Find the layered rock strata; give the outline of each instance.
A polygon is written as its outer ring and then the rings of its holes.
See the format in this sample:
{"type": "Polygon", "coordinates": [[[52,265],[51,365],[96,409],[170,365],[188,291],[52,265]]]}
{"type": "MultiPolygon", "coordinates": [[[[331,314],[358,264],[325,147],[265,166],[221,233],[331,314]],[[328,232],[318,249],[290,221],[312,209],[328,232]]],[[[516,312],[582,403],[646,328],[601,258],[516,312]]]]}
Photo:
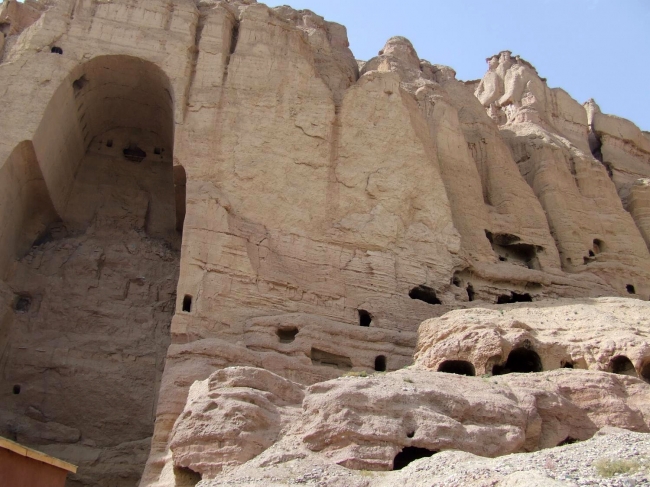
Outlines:
{"type": "Polygon", "coordinates": [[[150,440],[153,444],[141,485],[176,485],[170,434],[185,405],[190,386],[231,365],[264,369],[303,387],[335,378],[347,372],[395,370],[411,364],[420,322],[461,307],[563,297],[650,296],[650,255],[647,248],[646,135],[627,122],[611,123],[590,104],[586,110],[561,90],[549,89],[530,64],[505,52],[492,59],[482,82],[458,82],[452,69],[422,61],[406,38],[391,38],[377,57],[357,64],[349,48],[345,28],[308,11],[267,7],[252,0],[30,1],[23,4],[8,0],[2,4],[0,155],[0,343],[2,432],[81,466],[73,485],[133,485],[140,476],[150,440]]]}
{"type": "Polygon", "coordinates": [[[454,311],[421,325],[415,366],[384,374],[355,374],[306,387],[260,368],[228,367],[193,385],[183,411],[175,423],[170,441],[175,475],[188,470],[200,475],[204,481],[220,478],[221,473],[238,468],[244,477],[247,471],[290,472],[296,465],[338,465],[354,470],[386,471],[400,469],[411,461],[448,450],[457,450],[487,457],[534,451],[589,439],[602,427],[615,427],[650,433],[650,324],[647,319],[650,305],[630,299],[603,298],[596,300],[569,303],[552,301],[506,309],[478,309],[454,311]],[[485,362],[495,364],[483,377],[465,377],[486,372],[485,362]],[[539,359],[539,370],[525,367],[535,362],[531,354],[539,359]],[[640,369],[620,367],[623,358],[640,369]],[[474,346],[469,354],[463,350],[474,346]]]}

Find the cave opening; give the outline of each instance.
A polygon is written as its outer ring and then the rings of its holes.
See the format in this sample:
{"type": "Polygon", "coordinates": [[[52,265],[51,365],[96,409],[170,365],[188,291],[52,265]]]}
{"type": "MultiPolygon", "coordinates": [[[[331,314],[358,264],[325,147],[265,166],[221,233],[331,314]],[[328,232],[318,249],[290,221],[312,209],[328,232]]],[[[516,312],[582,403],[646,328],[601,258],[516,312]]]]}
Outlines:
{"type": "Polygon", "coordinates": [[[200,473],[196,472],[189,468],[185,467],[173,467],[174,479],[174,487],[195,487],[202,480],[202,476],[200,473]]]}
{"type": "Polygon", "coordinates": [[[626,375],[634,377],[637,377],[636,369],[630,359],[626,356],[622,355],[619,355],[612,358],[609,364],[608,368],[608,372],[621,375],[626,375]]]}
{"type": "Polygon", "coordinates": [[[542,362],[540,356],[532,349],[525,347],[520,347],[512,350],[509,354],[505,364],[497,364],[493,366],[492,375],[502,375],[510,373],[534,373],[543,371],[542,362]]]}
{"type": "Polygon", "coordinates": [[[27,293],[18,293],[14,299],[14,310],[19,313],[26,313],[30,310],[32,303],[32,297],[27,293]]]}
{"type": "Polygon", "coordinates": [[[430,287],[424,285],[420,285],[410,290],[409,297],[415,300],[419,300],[432,305],[438,305],[443,304],[438,298],[434,289],[430,287]]]}
{"type": "Polygon", "coordinates": [[[348,357],[332,353],[312,347],[310,353],[310,357],[313,365],[318,366],[324,366],[336,368],[344,370],[350,370],[353,365],[351,359],[348,357]]]}
{"type": "Polygon", "coordinates": [[[361,309],[358,310],[359,322],[360,326],[365,327],[369,327],[371,324],[372,320],[372,316],[368,311],[361,309]]]}
{"type": "Polygon", "coordinates": [[[592,249],[595,254],[599,254],[604,251],[605,251],[605,244],[602,240],[598,239],[594,239],[592,249]]]}
{"type": "Polygon", "coordinates": [[[423,458],[428,458],[439,452],[434,450],[430,450],[425,448],[409,446],[410,447],[405,447],[395,456],[393,463],[393,470],[400,470],[402,469],[414,461],[423,458]]]}
{"type": "Polygon", "coordinates": [[[474,366],[471,362],[462,360],[446,360],[440,364],[438,368],[438,372],[450,373],[453,374],[469,376],[474,376],[476,375],[474,366]]]}
{"type": "Polygon", "coordinates": [[[521,238],[515,235],[503,233],[495,233],[485,230],[486,236],[490,243],[495,254],[501,262],[506,262],[536,270],[541,270],[538,253],[544,251],[543,247],[525,243],[521,241],[521,238]]]}
{"type": "Polygon", "coordinates": [[[380,355],[375,358],[374,366],[374,370],[380,372],[385,372],[387,369],[387,360],[385,356],[381,355],[380,355]]]}
{"type": "Polygon", "coordinates": [[[511,292],[510,295],[505,294],[498,296],[497,300],[497,304],[509,304],[521,302],[532,302],[533,300],[529,293],[523,293],[511,292]]]}
{"type": "Polygon", "coordinates": [[[635,288],[635,286],[631,284],[627,284],[626,286],[626,290],[628,294],[634,294],[636,293],[635,288]]]}
{"type": "Polygon", "coordinates": [[[287,328],[281,328],[276,331],[280,343],[291,343],[295,340],[296,336],[299,332],[298,327],[289,327],[287,328]]]}
{"type": "MultiPolygon", "coordinates": [[[[171,318],[184,301],[176,295],[179,270],[181,235],[177,228],[176,188],[174,174],[174,91],[165,73],[154,64],[135,57],[116,55],[97,57],[72,69],[55,91],[32,138],[16,147],[5,167],[23,167],[27,185],[0,174],[0,219],[12,223],[12,238],[0,234],[0,270],[8,286],[23,293],[13,304],[17,312],[12,315],[15,325],[0,324],[10,331],[0,384],[0,414],[9,414],[16,418],[14,426],[19,429],[32,422],[24,413],[32,405],[43,418],[79,433],[80,440],[71,444],[84,455],[89,441],[100,446],[107,455],[138,455],[142,439],[152,437],[158,393],[170,338],[171,318]],[[134,149],[133,155],[139,159],[146,148],[160,147],[165,149],[155,161],[144,158],[134,165],[121,150],[105,150],[111,146],[134,149]],[[29,394],[21,394],[21,401],[8,400],[15,384],[29,384],[29,394]],[[15,196],[11,186],[27,187],[26,198],[15,196]],[[70,390],[87,401],[71,400],[70,390]],[[65,337],[65,355],[61,355],[61,337],[65,337]],[[56,269],[41,265],[37,262],[52,262],[56,269]],[[3,204],[11,195],[11,207],[3,204]],[[67,355],[80,358],[68,361],[67,355]]],[[[71,441],[49,438],[47,427],[36,427],[31,442],[48,445],[52,454],[65,460],[71,441]]],[[[119,482],[136,486],[142,470],[132,469],[119,482]]],[[[0,424],[0,435],[11,435],[7,425],[0,424]]],[[[22,176],[22,172],[12,171],[14,179],[22,176]]]]}
{"type": "Polygon", "coordinates": [[[191,295],[185,295],[183,299],[182,307],[182,311],[185,312],[190,313],[192,309],[192,303],[193,299],[191,295]]]}

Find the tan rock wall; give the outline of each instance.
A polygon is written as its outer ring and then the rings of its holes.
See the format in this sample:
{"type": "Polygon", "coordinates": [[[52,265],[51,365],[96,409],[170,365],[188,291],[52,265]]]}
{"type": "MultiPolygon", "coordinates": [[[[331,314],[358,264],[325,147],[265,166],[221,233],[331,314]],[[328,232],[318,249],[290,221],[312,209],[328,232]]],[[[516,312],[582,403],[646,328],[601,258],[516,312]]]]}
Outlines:
{"type": "MultiPolygon", "coordinates": [[[[55,1],[10,8],[30,8],[29,22],[14,11],[0,69],[2,116],[0,120],[0,246],[2,355],[8,392],[16,381],[40,380],[40,372],[67,374],[76,362],[83,372],[62,382],[77,394],[92,397],[93,414],[122,424],[129,399],[110,403],[112,381],[125,374],[125,397],[137,396],[132,428],[99,435],[83,418],[83,403],[67,412],[65,388],[53,389],[46,422],[32,410],[36,396],[18,394],[3,411],[28,432],[31,443],[83,466],[78,483],[95,486],[99,478],[138,477],[151,433],[150,416],[160,383],[152,451],[141,485],[176,485],[170,435],[193,382],[231,365],[261,367],[304,386],[332,379],[348,371],[397,370],[411,363],[419,322],[453,309],[504,300],[620,295],[650,296],[644,185],[632,185],[627,197],[590,152],[586,112],[562,90],[550,90],[529,63],[502,53],[479,85],[458,82],[452,69],[422,61],[406,38],[391,38],[379,55],[359,67],[348,47],[345,29],[310,12],[283,7],[272,9],[252,1],[55,1]],[[12,308],[26,294],[43,298],[27,317],[12,308]],[[97,320],[106,331],[97,338],[90,324],[97,320]],[[170,342],[162,378],[162,354],[170,342]],[[105,383],[96,374],[106,368],[105,383]]],[[[604,154],[623,139],[625,156],[645,150],[648,137],[623,124],[625,130],[601,136],[604,154]]]]}

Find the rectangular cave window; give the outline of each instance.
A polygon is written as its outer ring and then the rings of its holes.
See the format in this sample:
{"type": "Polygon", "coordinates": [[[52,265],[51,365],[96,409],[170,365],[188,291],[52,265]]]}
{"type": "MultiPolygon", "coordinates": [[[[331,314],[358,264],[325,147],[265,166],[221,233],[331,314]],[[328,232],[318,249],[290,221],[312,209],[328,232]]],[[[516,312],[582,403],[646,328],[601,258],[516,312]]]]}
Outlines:
{"type": "Polygon", "coordinates": [[[505,294],[498,296],[497,300],[497,304],[506,304],[522,302],[533,302],[532,296],[528,293],[523,293],[511,292],[510,296],[505,294]]]}
{"type": "Polygon", "coordinates": [[[316,348],[312,348],[310,355],[312,361],[312,365],[332,367],[344,370],[350,370],[353,366],[351,359],[348,357],[327,352],[316,348]]]}
{"type": "Polygon", "coordinates": [[[385,356],[381,355],[380,355],[375,358],[375,360],[374,367],[375,371],[381,372],[385,372],[387,368],[387,361],[385,356]]]}
{"type": "Polygon", "coordinates": [[[370,313],[368,311],[361,309],[358,310],[358,311],[360,326],[365,327],[369,327],[372,321],[372,317],[370,313]]]}
{"type": "Polygon", "coordinates": [[[192,304],[192,296],[190,295],[185,295],[183,300],[182,311],[185,312],[191,312],[192,304]]]}

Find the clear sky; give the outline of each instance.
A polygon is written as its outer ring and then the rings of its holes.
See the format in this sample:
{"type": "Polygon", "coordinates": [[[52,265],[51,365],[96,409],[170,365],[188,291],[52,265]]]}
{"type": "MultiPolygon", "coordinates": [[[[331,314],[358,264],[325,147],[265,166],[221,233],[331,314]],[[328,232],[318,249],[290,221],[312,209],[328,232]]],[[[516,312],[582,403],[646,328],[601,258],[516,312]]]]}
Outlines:
{"type": "Polygon", "coordinates": [[[458,79],[467,80],[481,78],[486,69],[485,58],[502,50],[510,50],[533,64],[541,76],[548,79],[549,86],[563,88],[581,103],[593,97],[604,112],[624,117],[634,122],[643,130],[650,131],[650,0],[414,0],[406,1],[384,0],[268,0],[263,2],[270,6],[288,4],[297,9],[309,9],[331,21],[347,26],[351,49],[357,59],[367,60],[376,55],[390,36],[400,35],[410,39],[421,58],[455,68],[458,79]]]}
{"type": "Polygon", "coordinates": [[[421,57],[433,63],[451,66],[457,71],[459,79],[466,80],[481,78],[486,69],[485,58],[502,50],[510,50],[533,64],[541,76],[548,79],[549,86],[563,88],[581,103],[593,97],[604,112],[627,118],[644,130],[650,131],[650,0],[317,0],[262,0],[269,6],[288,4],[297,9],[309,9],[331,21],[347,26],[351,49],[357,59],[367,60],[376,55],[389,37],[399,35],[409,38],[421,57]]]}

